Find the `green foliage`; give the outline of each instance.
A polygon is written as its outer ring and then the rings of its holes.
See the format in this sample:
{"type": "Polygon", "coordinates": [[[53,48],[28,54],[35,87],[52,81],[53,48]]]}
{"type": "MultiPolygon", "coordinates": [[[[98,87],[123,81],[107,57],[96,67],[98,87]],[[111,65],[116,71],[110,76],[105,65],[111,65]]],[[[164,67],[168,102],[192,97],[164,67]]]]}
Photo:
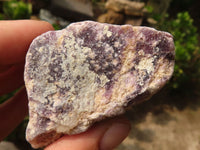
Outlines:
{"type": "Polygon", "coordinates": [[[91,0],[93,4],[94,3],[101,2],[101,0],[91,0]]]}
{"type": "Polygon", "coordinates": [[[10,98],[15,95],[15,93],[19,91],[19,89],[17,89],[7,94],[0,96],[0,104],[1,104],[10,98]]]}
{"type": "Polygon", "coordinates": [[[4,19],[4,15],[0,13],[0,20],[3,20],[4,19]]]}
{"type": "Polygon", "coordinates": [[[62,29],[60,25],[58,24],[52,24],[52,26],[53,26],[55,30],[59,30],[62,29]]]}
{"type": "Polygon", "coordinates": [[[32,7],[31,3],[26,3],[22,1],[12,0],[11,1],[7,1],[3,3],[3,10],[4,14],[7,19],[29,19],[32,13],[32,7]]]}
{"type": "MultiPolygon", "coordinates": [[[[171,32],[174,36],[176,48],[176,59],[179,61],[183,62],[187,61],[187,62],[192,60],[193,58],[195,50],[197,50],[198,46],[198,38],[197,31],[196,27],[193,26],[193,20],[188,13],[189,12],[183,12],[185,13],[180,13],[177,15],[177,19],[171,21],[171,32]]],[[[184,67],[187,67],[191,64],[179,64],[184,67]]]]}
{"type": "Polygon", "coordinates": [[[154,9],[152,6],[148,5],[146,5],[145,8],[146,9],[148,13],[152,14],[154,9]]]}
{"type": "Polygon", "coordinates": [[[0,104],[1,104],[14,95],[13,93],[11,93],[1,96],[0,97],[0,104]]]}
{"type": "MultiPolygon", "coordinates": [[[[176,50],[175,63],[174,73],[171,81],[169,84],[169,86],[172,91],[186,93],[185,87],[192,87],[187,89],[188,93],[191,93],[192,89],[193,91],[195,87],[194,85],[198,85],[199,84],[194,84],[199,82],[200,70],[200,48],[198,42],[198,38],[197,29],[193,24],[193,20],[189,14],[188,12],[180,12],[182,13],[178,13],[175,19],[170,19],[167,13],[163,17],[159,14],[151,13],[151,17],[155,19],[158,23],[155,27],[161,30],[170,32],[174,37],[174,42],[176,50]]],[[[151,8],[147,9],[150,14],[151,10],[153,12],[151,8]]]]}
{"type": "Polygon", "coordinates": [[[165,24],[165,29],[167,24],[168,31],[174,36],[174,40],[176,49],[176,56],[175,58],[176,62],[174,70],[174,74],[172,80],[171,85],[173,89],[184,90],[185,90],[186,85],[187,86],[193,87],[193,83],[199,82],[199,78],[200,74],[199,75],[200,59],[199,60],[200,52],[200,48],[198,44],[198,38],[197,29],[193,24],[193,20],[190,16],[188,12],[184,12],[182,13],[178,13],[176,19],[170,21],[166,21],[165,24]]]}

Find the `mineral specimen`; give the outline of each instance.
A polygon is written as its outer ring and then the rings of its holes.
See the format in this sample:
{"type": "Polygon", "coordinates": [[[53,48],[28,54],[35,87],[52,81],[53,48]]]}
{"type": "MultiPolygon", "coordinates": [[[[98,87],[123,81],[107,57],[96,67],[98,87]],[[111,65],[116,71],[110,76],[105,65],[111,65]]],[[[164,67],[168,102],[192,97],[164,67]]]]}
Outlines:
{"type": "Polygon", "coordinates": [[[29,50],[26,57],[25,74],[25,82],[28,94],[29,102],[29,112],[30,118],[26,132],[26,138],[31,143],[32,147],[37,148],[45,146],[49,144],[60,137],[65,134],[71,135],[86,131],[94,122],[99,121],[105,118],[115,116],[124,113],[127,107],[150,98],[155,93],[169,80],[173,72],[174,62],[174,47],[173,38],[169,33],[158,31],[152,28],[146,27],[135,27],[128,25],[117,26],[117,25],[103,24],[91,21],[85,21],[71,24],[65,29],[58,31],[50,31],[41,35],[34,40],[30,46],[29,50]]]}

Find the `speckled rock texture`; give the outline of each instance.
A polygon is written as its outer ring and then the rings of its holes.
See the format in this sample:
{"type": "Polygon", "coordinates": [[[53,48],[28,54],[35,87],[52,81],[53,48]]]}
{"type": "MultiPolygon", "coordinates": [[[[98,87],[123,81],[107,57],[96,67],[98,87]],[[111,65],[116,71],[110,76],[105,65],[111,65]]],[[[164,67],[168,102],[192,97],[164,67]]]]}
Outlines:
{"type": "Polygon", "coordinates": [[[26,132],[26,138],[31,143],[32,147],[37,148],[45,146],[51,143],[60,137],[65,134],[77,134],[85,131],[95,122],[108,117],[112,117],[124,113],[127,107],[137,103],[148,99],[162,87],[170,78],[173,72],[174,62],[174,47],[173,38],[169,33],[158,31],[152,28],[144,27],[135,27],[128,25],[119,26],[115,25],[105,24],[89,21],[70,24],[66,29],[58,31],[49,31],[34,39],[29,49],[26,57],[25,72],[25,82],[28,94],[29,102],[29,112],[30,118],[26,132]]]}

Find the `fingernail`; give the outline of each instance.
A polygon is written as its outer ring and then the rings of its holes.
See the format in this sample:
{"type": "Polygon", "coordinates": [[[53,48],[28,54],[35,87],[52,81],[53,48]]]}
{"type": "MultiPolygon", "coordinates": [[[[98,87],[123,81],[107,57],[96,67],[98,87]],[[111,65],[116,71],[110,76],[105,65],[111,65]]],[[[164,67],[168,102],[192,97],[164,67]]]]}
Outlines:
{"type": "Polygon", "coordinates": [[[126,122],[113,123],[109,129],[108,127],[108,129],[103,136],[100,143],[100,150],[111,150],[117,146],[127,137],[130,130],[130,124],[127,120],[126,122]]]}

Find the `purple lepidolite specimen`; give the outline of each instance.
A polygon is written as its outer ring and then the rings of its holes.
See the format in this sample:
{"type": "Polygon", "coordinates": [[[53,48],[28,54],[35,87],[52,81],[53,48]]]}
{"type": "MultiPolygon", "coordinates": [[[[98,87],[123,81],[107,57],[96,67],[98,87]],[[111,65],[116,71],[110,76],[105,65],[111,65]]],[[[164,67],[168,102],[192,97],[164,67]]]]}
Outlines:
{"type": "Polygon", "coordinates": [[[28,94],[29,102],[29,110],[30,118],[26,132],[26,138],[34,148],[42,147],[47,145],[65,134],[71,135],[86,131],[94,122],[124,113],[127,107],[131,105],[145,100],[149,98],[161,88],[170,78],[173,72],[174,62],[174,47],[173,38],[169,33],[158,31],[154,29],[146,27],[135,27],[128,25],[119,26],[115,25],[105,24],[89,21],[70,24],[66,29],[58,31],[49,31],[36,38],[32,43],[26,56],[25,75],[25,82],[28,94]]]}

